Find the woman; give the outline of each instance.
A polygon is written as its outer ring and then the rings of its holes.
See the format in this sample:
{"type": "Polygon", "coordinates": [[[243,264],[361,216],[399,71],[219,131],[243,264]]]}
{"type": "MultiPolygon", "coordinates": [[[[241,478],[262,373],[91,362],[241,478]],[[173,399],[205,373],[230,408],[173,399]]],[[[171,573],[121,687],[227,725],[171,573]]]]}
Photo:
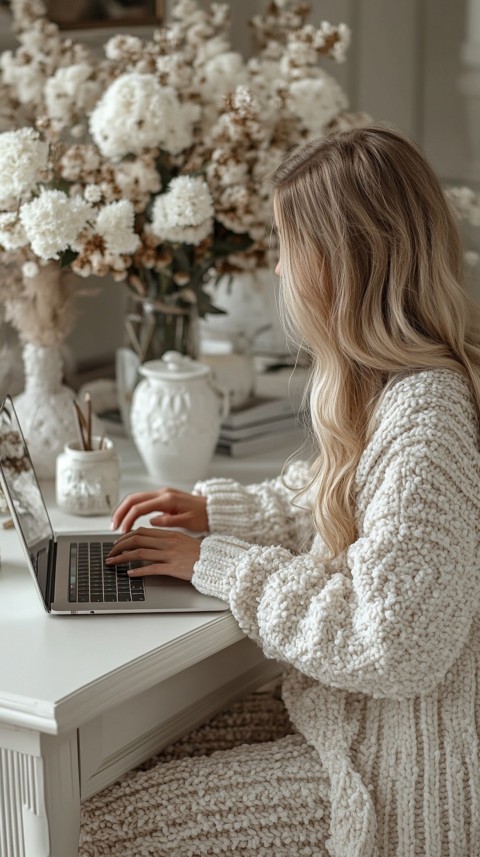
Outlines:
{"type": "MultiPolygon", "coordinates": [[[[274,175],[274,210],[280,245],[279,272],[286,309],[312,358],[310,394],[311,420],[318,456],[312,467],[297,464],[282,478],[246,488],[230,480],[213,479],[197,485],[193,495],[167,490],[127,497],[113,515],[113,525],[123,531],[112,552],[111,565],[139,557],[151,563],[139,573],[166,573],[190,579],[200,591],[226,599],[242,629],[283,666],[283,697],[298,734],[274,742],[165,765],[129,779],[132,793],[147,801],[151,850],[128,850],[138,832],[135,819],[126,823],[113,789],[90,808],[84,831],[94,840],[103,827],[120,829],[111,854],[333,855],[340,857],[469,857],[480,854],[480,781],[477,721],[480,714],[479,665],[480,537],[480,326],[478,312],[463,290],[461,242],[439,182],[417,147],[387,127],[363,127],[312,142],[288,157],[274,175]],[[128,532],[138,516],[155,511],[154,527],[128,532]],[[210,534],[202,540],[161,529],[172,525],[210,534]]],[[[85,844],[83,854],[104,853],[85,844]]]]}

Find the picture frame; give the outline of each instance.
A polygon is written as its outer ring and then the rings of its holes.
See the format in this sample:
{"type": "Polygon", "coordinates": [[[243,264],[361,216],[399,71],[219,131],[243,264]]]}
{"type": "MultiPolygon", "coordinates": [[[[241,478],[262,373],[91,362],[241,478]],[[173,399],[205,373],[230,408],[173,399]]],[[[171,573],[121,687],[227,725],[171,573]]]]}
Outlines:
{"type": "MultiPolygon", "coordinates": [[[[119,29],[126,27],[161,25],[164,17],[164,0],[71,0],[67,3],[63,0],[45,0],[49,19],[64,30],[86,30],[102,28],[119,29]]],[[[10,5],[9,0],[0,0],[0,10],[8,9],[10,5]]]]}

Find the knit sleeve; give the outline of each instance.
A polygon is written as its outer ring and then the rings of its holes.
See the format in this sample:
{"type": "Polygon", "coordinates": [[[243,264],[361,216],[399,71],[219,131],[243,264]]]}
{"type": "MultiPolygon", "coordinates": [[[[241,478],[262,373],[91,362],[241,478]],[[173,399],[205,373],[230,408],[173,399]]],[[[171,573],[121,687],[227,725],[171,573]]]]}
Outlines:
{"type": "Polygon", "coordinates": [[[467,399],[464,382],[448,380],[431,390],[419,380],[392,395],[362,465],[363,473],[358,495],[359,537],[340,558],[330,563],[313,554],[295,556],[283,547],[250,546],[247,542],[215,535],[204,541],[193,579],[198,589],[226,599],[243,630],[261,645],[266,655],[289,664],[326,685],[380,697],[403,698],[430,691],[442,679],[463,648],[479,604],[479,509],[480,459],[477,443],[477,428],[471,404],[467,399]]]}
{"type": "Polygon", "coordinates": [[[244,486],[233,480],[217,478],[197,483],[193,492],[206,495],[209,530],[212,534],[227,534],[260,545],[280,543],[292,550],[297,551],[311,541],[313,533],[312,515],[308,505],[308,500],[304,495],[296,501],[295,494],[297,490],[306,486],[309,481],[309,465],[305,462],[296,462],[288,467],[284,475],[255,485],[244,486]]]}

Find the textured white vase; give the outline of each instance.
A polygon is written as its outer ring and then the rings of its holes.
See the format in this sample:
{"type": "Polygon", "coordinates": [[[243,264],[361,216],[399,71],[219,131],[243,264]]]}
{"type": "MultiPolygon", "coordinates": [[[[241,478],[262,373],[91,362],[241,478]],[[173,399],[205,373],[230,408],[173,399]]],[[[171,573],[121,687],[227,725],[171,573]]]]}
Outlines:
{"type": "Polygon", "coordinates": [[[46,479],[55,477],[56,458],[66,444],[77,436],[77,428],[72,405],[74,394],[72,390],[62,384],[62,360],[60,346],[44,347],[26,343],[23,350],[25,377],[25,391],[14,399],[15,408],[38,477],[46,479]]]}

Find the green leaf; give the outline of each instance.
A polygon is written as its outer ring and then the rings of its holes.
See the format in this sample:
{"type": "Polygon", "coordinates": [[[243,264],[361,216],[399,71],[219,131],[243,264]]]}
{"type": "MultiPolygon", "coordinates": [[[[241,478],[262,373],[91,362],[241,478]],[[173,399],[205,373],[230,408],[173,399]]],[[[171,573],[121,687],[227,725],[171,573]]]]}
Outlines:
{"type": "Polygon", "coordinates": [[[68,195],[70,187],[70,183],[62,178],[60,178],[49,183],[48,187],[58,190],[68,195]]]}
{"type": "Polygon", "coordinates": [[[179,244],[174,251],[174,258],[177,263],[180,270],[189,272],[191,267],[192,262],[191,257],[191,251],[190,254],[187,248],[193,246],[191,245],[179,244]]]}
{"type": "Polygon", "coordinates": [[[197,307],[199,316],[202,318],[207,314],[223,315],[227,314],[226,312],[212,303],[210,295],[203,291],[199,291],[197,295],[197,307]]]}
{"type": "Polygon", "coordinates": [[[165,191],[171,180],[178,171],[171,167],[169,156],[162,151],[156,161],[156,168],[160,176],[162,185],[162,191],[165,191]]]}
{"type": "Polygon", "coordinates": [[[60,254],[60,267],[63,268],[67,267],[78,257],[79,253],[68,248],[60,254]]]}
{"type": "Polygon", "coordinates": [[[236,252],[242,252],[250,247],[253,243],[253,241],[248,234],[242,234],[238,235],[232,235],[230,236],[224,235],[220,238],[215,237],[212,250],[213,255],[218,258],[227,256],[236,252]]]}

